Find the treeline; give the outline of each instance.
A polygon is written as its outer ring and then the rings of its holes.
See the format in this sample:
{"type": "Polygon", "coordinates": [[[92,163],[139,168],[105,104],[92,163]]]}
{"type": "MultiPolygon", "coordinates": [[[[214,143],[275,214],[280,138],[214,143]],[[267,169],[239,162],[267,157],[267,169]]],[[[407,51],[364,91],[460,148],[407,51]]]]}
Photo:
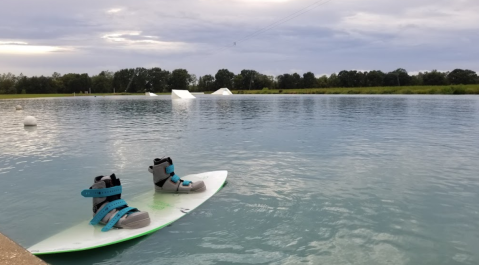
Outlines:
{"type": "Polygon", "coordinates": [[[254,70],[243,70],[239,73],[235,74],[226,69],[221,69],[214,75],[205,75],[198,78],[184,69],[177,69],[172,72],[156,67],[151,69],[141,68],[123,69],[116,72],[103,71],[97,75],[91,76],[85,73],[81,74],[71,73],[62,75],[56,72],[51,76],[38,76],[28,77],[21,74],[17,76],[10,73],[0,75],[0,94],[20,94],[24,93],[31,94],[56,93],[70,94],[88,91],[92,93],[142,93],[147,91],[156,93],[169,92],[173,89],[186,89],[199,92],[212,91],[224,87],[236,90],[288,89],[317,88],[364,87],[442,85],[479,84],[479,79],[477,73],[471,70],[456,69],[450,72],[441,72],[434,70],[430,72],[421,72],[416,75],[409,75],[405,69],[399,69],[387,73],[377,70],[363,72],[354,70],[334,73],[329,76],[324,75],[318,78],[311,71],[301,75],[297,73],[280,75],[276,77],[262,74],[254,70]]]}

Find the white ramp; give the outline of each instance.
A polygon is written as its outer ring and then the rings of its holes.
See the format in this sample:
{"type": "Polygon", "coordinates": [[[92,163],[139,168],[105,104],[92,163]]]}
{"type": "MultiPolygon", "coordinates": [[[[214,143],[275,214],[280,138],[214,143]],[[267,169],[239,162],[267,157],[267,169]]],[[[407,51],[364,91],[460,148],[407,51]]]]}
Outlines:
{"type": "Polygon", "coordinates": [[[172,94],[171,95],[172,99],[183,99],[196,98],[187,90],[172,90],[172,94]]]}
{"type": "Polygon", "coordinates": [[[148,96],[158,96],[158,95],[153,93],[147,92],[145,92],[145,95],[148,96]]]}
{"type": "Polygon", "coordinates": [[[213,95],[233,95],[233,93],[227,88],[221,88],[216,91],[211,94],[213,95]]]}

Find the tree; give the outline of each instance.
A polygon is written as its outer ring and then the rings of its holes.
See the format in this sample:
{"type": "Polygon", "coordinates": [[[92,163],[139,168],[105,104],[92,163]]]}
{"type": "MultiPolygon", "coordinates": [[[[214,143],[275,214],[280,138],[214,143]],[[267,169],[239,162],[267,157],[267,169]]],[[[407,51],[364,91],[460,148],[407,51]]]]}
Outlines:
{"type": "Polygon", "coordinates": [[[445,73],[438,72],[437,70],[434,70],[430,72],[425,72],[423,76],[423,84],[426,85],[445,85],[447,84],[447,80],[446,78],[447,74],[445,73]]]}
{"type": "Polygon", "coordinates": [[[60,73],[56,72],[54,72],[51,77],[52,81],[53,90],[57,91],[57,93],[64,93],[65,89],[65,86],[62,79],[62,75],[60,73]]]}
{"type": "Polygon", "coordinates": [[[129,84],[132,79],[134,75],[135,71],[134,69],[122,69],[114,73],[113,80],[113,85],[115,92],[126,92],[129,84]]]}
{"type": "Polygon", "coordinates": [[[317,87],[317,81],[314,74],[315,73],[309,72],[303,74],[303,88],[312,88],[317,87]]]}
{"type": "Polygon", "coordinates": [[[81,86],[84,90],[84,91],[88,91],[91,87],[92,83],[91,84],[91,79],[87,73],[86,73],[79,75],[79,82],[81,86]]]}
{"type": "Polygon", "coordinates": [[[304,88],[303,84],[303,80],[301,76],[297,73],[293,73],[292,76],[294,84],[293,88],[304,88]]]}
{"type": "Polygon", "coordinates": [[[411,84],[411,78],[405,69],[400,68],[396,70],[391,72],[390,72],[385,76],[384,81],[384,85],[389,86],[407,86],[411,84]]]}
{"type": "Polygon", "coordinates": [[[366,86],[377,87],[382,86],[384,82],[385,75],[382,71],[378,71],[374,70],[372,71],[370,71],[366,74],[367,84],[366,86]]]}
{"type": "Polygon", "coordinates": [[[452,84],[456,84],[454,85],[461,84],[477,84],[479,83],[479,79],[477,73],[471,70],[455,69],[447,75],[447,80],[452,84]]]}
{"type": "Polygon", "coordinates": [[[168,89],[170,93],[172,89],[186,90],[188,89],[188,85],[191,81],[190,76],[187,70],[185,69],[174,69],[169,80],[169,85],[168,89]]]}
{"type": "Polygon", "coordinates": [[[52,75],[52,78],[53,80],[60,79],[62,76],[60,73],[56,72],[55,71],[52,75]]]}
{"type": "Polygon", "coordinates": [[[113,73],[108,71],[102,71],[100,74],[91,78],[92,82],[91,89],[92,93],[112,93],[113,91],[113,73]]]}
{"type": "Polygon", "coordinates": [[[420,72],[416,75],[411,76],[411,81],[410,85],[415,86],[422,86],[423,84],[423,78],[424,74],[421,72],[420,72]]]}
{"type": "Polygon", "coordinates": [[[222,88],[224,87],[228,88],[232,88],[233,79],[235,74],[226,69],[219,69],[215,76],[215,85],[216,89],[222,88]]]}
{"type": "Polygon", "coordinates": [[[241,88],[243,83],[243,79],[244,79],[242,75],[240,74],[236,75],[235,76],[233,79],[233,89],[240,90],[241,88]]]}
{"type": "Polygon", "coordinates": [[[277,77],[278,81],[278,88],[281,89],[292,89],[296,88],[297,78],[290,74],[282,74],[284,75],[280,75],[277,77]]]}
{"type": "Polygon", "coordinates": [[[171,75],[169,71],[163,70],[160,68],[156,67],[148,70],[149,72],[150,81],[151,85],[150,90],[154,92],[167,92],[168,90],[168,81],[171,75]]]}
{"type": "Polygon", "coordinates": [[[254,78],[252,85],[252,89],[257,90],[261,90],[264,88],[272,88],[273,84],[273,82],[272,78],[266,75],[260,74],[259,73],[255,75],[254,78]]]}
{"type": "Polygon", "coordinates": [[[240,89],[247,90],[251,89],[251,87],[253,83],[255,75],[259,74],[254,70],[249,70],[243,69],[240,74],[243,78],[243,82],[240,89]]]}
{"type": "Polygon", "coordinates": [[[337,74],[335,73],[333,73],[333,75],[332,73],[328,79],[328,87],[340,87],[340,81],[337,74]]]}
{"type": "Polygon", "coordinates": [[[328,77],[325,75],[322,76],[317,79],[317,83],[319,88],[325,88],[329,87],[328,81],[328,77]]]}
{"type": "Polygon", "coordinates": [[[339,71],[338,77],[339,81],[339,85],[342,87],[361,87],[362,73],[355,70],[350,71],[346,71],[344,70],[340,72],[339,71]]]}
{"type": "Polygon", "coordinates": [[[189,88],[190,91],[197,91],[198,89],[197,84],[198,80],[195,74],[190,74],[190,78],[188,79],[190,79],[189,88]]]}
{"type": "MultiPolygon", "coordinates": [[[[60,93],[74,93],[74,92],[78,93],[81,91],[88,91],[91,86],[91,80],[88,74],[79,74],[69,73],[69,74],[62,75],[61,80],[64,86],[64,90],[60,93]]],[[[33,79],[32,82],[33,84],[33,79]]]]}
{"type": "Polygon", "coordinates": [[[133,91],[138,93],[142,93],[146,91],[150,91],[151,87],[152,87],[151,80],[150,76],[149,75],[150,72],[146,69],[142,67],[139,67],[135,69],[134,74],[131,81],[129,82],[131,83],[129,88],[128,89],[129,91],[133,91]]]}
{"type": "Polygon", "coordinates": [[[3,94],[15,94],[16,92],[16,86],[15,88],[16,78],[14,74],[8,73],[9,74],[4,74],[0,75],[0,93],[3,94]]]}
{"type": "Polygon", "coordinates": [[[22,75],[21,73],[19,77],[17,77],[17,81],[15,85],[15,87],[16,93],[20,93],[23,94],[27,93],[29,84],[30,84],[30,78],[27,77],[22,75]]]}
{"type": "Polygon", "coordinates": [[[206,75],[202,77],[201,76],[198,82],[198,90],[203,92],[206,91],[214,91],[214,87],[215,81],[214,77],[211,75],[206,75]]]}

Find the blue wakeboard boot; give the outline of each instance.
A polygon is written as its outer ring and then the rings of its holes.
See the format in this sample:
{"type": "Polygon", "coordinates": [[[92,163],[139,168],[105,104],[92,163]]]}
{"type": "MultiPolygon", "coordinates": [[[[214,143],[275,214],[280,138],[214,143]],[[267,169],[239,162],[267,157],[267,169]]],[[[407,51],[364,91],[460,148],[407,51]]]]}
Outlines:
{"type": "Polygon", "coordinates": [[[153,181],[155,186],[155,190],[159,192],[174,193],[188,193],[201,192],[206,190],[206,187],[203,181],[196,181],[194,182],[180,179],[174,172],[174,166],[171,157],[164,157],[162,158],[155,158],[153,161],[153,166],[148,167],[148,171],[153,174],[153,181]]]}
{"type": "Polygon", "coordinates": [[[109,176],[101,176],[95,177],[93,185],[88,189],[82,191],[81,194],[85,197],[93,197],[93,212],[94,218],[89,222],[93,225],[100,223],[105,225],[101,230],[105,232],[114,227],[118,228],[133,229],[145,227],[150,224],[150,220],[148,212],[141,211],[133,207],[129,207],[125,201],[121,199],[122,187],[119,179],[113,174],[109,176]]]}

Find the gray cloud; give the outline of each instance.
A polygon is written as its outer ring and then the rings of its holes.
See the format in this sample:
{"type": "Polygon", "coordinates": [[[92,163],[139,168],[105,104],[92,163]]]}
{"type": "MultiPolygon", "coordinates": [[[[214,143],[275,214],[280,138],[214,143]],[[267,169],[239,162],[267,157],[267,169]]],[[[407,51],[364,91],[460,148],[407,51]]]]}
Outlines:
{"type": "Polygon", "coordinates": [[[14,44],[0,46],[0,72],[22,73],[29,75],[76,72],[96,74],[102,70],[116,70],[129,67],[149,67],[158,66],[166,69],[185,68],[198,75],[215,74],[218,69],[227,68],[236,73],[244,69],[252,69],[274,75],[292,71],[312,71],[317,74],[328,74],[345,69],[369,70],[376,69],[387,71],[402,67],[410,71],[463,68],[478,70],[479,51],[477,47],[479,27],[479,2],[472,0],[445,1],[381,0],[333,0],[293,19],[244,40],[245,37],[315,2],[311,0],[243,0],[223,1],[219,0],[137,1],[97,1],[87,0],[77,3],[69,1],[51,0],[39,1],[5,0],[0,11],[0,43],[13,42],[23,42],[33,47],[31,52],[17,51],[14,44]]]}

